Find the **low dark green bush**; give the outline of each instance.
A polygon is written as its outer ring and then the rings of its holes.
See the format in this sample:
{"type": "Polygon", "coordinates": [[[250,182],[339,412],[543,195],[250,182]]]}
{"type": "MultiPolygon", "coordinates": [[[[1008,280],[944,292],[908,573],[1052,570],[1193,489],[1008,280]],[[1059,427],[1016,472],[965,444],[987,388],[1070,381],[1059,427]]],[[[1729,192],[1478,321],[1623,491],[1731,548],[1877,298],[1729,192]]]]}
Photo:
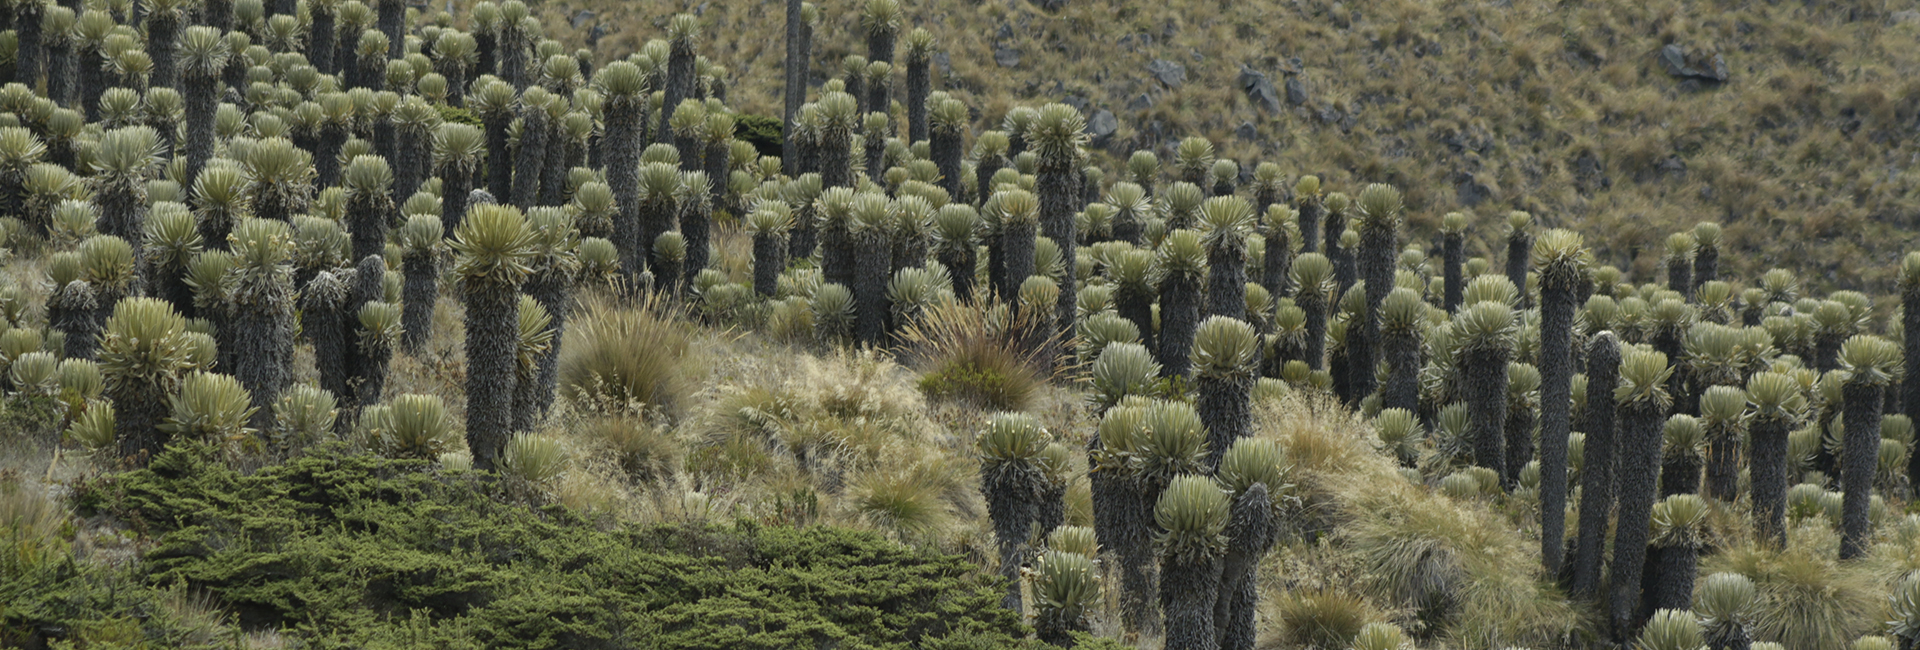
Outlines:
{"type": "Polygon", "coordinates": [[[735,138],[752,144],[757,152],[763,156],[781,156],[783,147],[783,130],[780,118],[744,113],[734,114],[735,120],[735,138]]]}
{"type": "Polygon", "coordinates": [[[471,111],[467,109],[443,104],[435,104],[443,122],[457,123],[480,127],[484,126],[480,119],[471,111]]]}
{"type": "MultiPolygon", "coordinates": [[[[425,461],[377,458],[328,447],[246,476],[206,452],[176,447],[154,459],[149,468],[94,485],[85,499],[154,539],[138,580],[145,585],[184,585],[208,593],[250,629],[286,629],[314,648],[381,647],[590,648],[914,648],[1027,647],[1026,631],[1014,614],[1000,607],[996,580],[955,556],[899,545],[869,533],[824,527],[761,526],[748,520],[725,526],[612,526],[582,519],[559,507],[532,509],[498,500],[472,475],[437,472],[425,461]]],[[[60,610],[20,617],[4,607],[7,628],[60,623],[60,610]]],[[[35,601],[34,587],[0,581],[25,601],[35,601]]]]}

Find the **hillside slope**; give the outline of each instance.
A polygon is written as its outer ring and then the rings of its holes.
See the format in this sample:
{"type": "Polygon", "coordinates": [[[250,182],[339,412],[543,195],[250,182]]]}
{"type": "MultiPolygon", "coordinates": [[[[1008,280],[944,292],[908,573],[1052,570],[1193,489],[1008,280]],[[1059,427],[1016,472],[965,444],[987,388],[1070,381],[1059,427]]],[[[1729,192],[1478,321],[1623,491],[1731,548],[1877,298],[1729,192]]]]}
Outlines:
{"type": "MultiPolygon", "coordinates": [[[[1383,180],[1405,188],[1416,238],[1431,235],[1445,211],[1472,210],[1483,242],[1499,237],[1505,210],[1529,209],[1548,225],[1585,229],[1602,260],[1651,280],[1665,235],[1709,219],[1725,223],[1732,271],[1749,277],[1774,265],[1803,269],[1803,278],[1835,288],[1886,289],[1919,215],[1913,166],[1920,16],[1914,2],[1541,2],[1250,0],[1240,2],[1071,0],[1054,12],[1022,0],[906,2],[911,24],[933,30],[949,63],[936,66],[936,85],[967,101],[987,129],[1013,105],[1064,101],[1114,113],[1119,129],[1104,147],[1109,168],[1135,147],[1167,150],[1183,135],[1205,134],[1250,171],[1254,162],[1277,161],[1291,173],[1320,173],[1338,189],[1383,180]],[[1661,61],[1669,43],[1699,72],[1711,73],[1716,53],[1725,64],[1725,83],[1677,77],[1661,61]],[[1280,110],[1265,111],[1241,89],[1263,76],[1280,110]]],[[[706,26],[700,51],[732,71],[731,101],[747,112],[778,114],[785,17],[779,2],[728,0],[631,3],[612,0],[563,0],[543,6],[548,35],[579,45],[597,25],[607,32],[593,48],[601,61],[624,56],[659,35],[666,18],[679,10],[698,12],[706,26]]],[[[846,55],[865,53],[857,32],[858,0],[819,0],[826,19],[816,31],[815,85],[846,55]]]]}

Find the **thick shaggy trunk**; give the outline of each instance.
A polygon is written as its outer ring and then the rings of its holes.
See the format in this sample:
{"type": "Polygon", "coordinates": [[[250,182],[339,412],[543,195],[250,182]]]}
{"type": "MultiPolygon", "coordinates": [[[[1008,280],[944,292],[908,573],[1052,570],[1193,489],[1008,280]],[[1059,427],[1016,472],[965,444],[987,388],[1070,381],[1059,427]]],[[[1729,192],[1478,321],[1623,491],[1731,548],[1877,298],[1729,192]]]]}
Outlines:
{"type": "Polygon", "coordinates": [[[1506,460],[1503,472],[1503,482],[1510,489],[1518,487],[1520,476],[1525,467],[1534,457],[1534,445],[1533,434],[1537,422],[1534,410],[1530,405],[1509,404],[1504,427],[1506,460]]]}
{"type": "Polygon", "coordinates": [[[96,357],[98,325],[93,316],[97,306],[93,287],[84,281],[76,280],[63,287],[55,289],[47,304],[48,328],[65,334],[65,344],[61,351],[63,358],[92,360],[96,357]]]}
{"type": "Polygon", "coordinates": [[[1444,235],[1443,246],[1443,273],[1444,295],[1443,307],[1450,314],[1456,312],[1463,302],[1464,282],[1463,272],[1464,254],[1463,236],[1459,233],[1449,233],[1444,235]]]}
{"type": "Polygon", "coordinates": [[[862,141],[864,149],[862,153],[865,175],[876,183],[885,184],[885,178],[884,157],[886,145],[885,140],[878,134],[869,134],[862,141]]]}
{"type": "Polygon", "coordinates": [[[1509,236],[1505,271],[1509,280],[1519,292],[1519,308],[1527,308],[1532,306],[1532,299],[1527,290],[1526,278],[1530,267],[1530,254],[1534,238],[1524,233],[1517,233],[1509,236]]]}
{"type": "Polygon", "coordinates": [[[1772,417],[1763,417],[1754,419],[1750,426],[1750,488],[1756,538],[1778,549],[1784,549],[1786,542],[1785,513],[1785,499],[1788,486],[1787,456],[1789,445],[1790,421],[1772,417]]]}
{"type": "MultiPolygon", "coordinates": [[[[930,132],[928,114],[927,99],[930,94],[930,58],[923,56],[908,56],[906,73],[906,84],[909,144],[929,139],[930,132]]],[[[957,200],[959,196],[959,192],[953,192],[952,196],[957,200]]]]}
{"type": "Polygon", "coordinates": [[[1468,405],[1476,465],[1494,470],[1502,475],[1503,485],[1507,483],[1504,429],[1508,413],[1507,403],[1509,350],[1500,348],[1475,348],[1461,351],[1461,363],[1465,376],[1465,385],[1461,387],[1468,405]]]}
{"type": "Polygon", "coordinates": [[[1421,339],[1417,330],[1383,333],[1382,346],[1390,370],[1387,383],[1382,390],[1382,408],[1398,408],[1418,413],[1419,404],[1419,374],[1421,370],[1421,339]]]}
{"type": "Polygon", "coordinates": [[[315,183],[317,187],[326,187],[339,184],[339,177],[341,168],[339,157],[347,138],[346,125],[330,121],[321,126],[319,146],[313,153],[312,159],[315,167],[316,177],[315,183]]]}
{"type": "MultiPolygon", "coordinates": [[[[689,41],[681,41],[673,44],[670,50],[667,68],[661,115],[655,133],[664,134],[669,133],[669,125],[672,114],[682,101],[693,96],[696,81],[695,74],[695,55],[689,41]]],[[[681,152],[684,160],[690,152],[683,146],[681,152]]]]}
{"type": "Polygon", "coordinates": [[[1321,224],[1327,213],[1323,203],[1317,200],[1306,200],[1300,202],[1298,209],[1298,222],[1299,230],[1302,236],[1302,252],[1316,252],[1320,250],[1321,230],[1321,224]]]}
{"type": "Polygon", "coordinates": [[[121,458],[141,467],[163,450],[170,437],[156,428],[169,413],[170,386],[157,379],[129,379],[123,382],[109,382],[103,394],[114,404],[115,432],[121,458]]]}
{"type": "Polygon", "coordinates": [[[472,187],[472,171],[459,165],[448,165],[438,170],[441,181],[442,219],[445,232],[449,235],[453,235],[464,218],[468,207],[469,197],[472,187]]]}
{"type": "Polygon", "coordinates": [[[820,234],[821,262],[820,266],[824,280],[829,283],[840,284],[851,289],[854,279],[854,252],[852,236],[848,231],[846,223],[842,220],[827,223],[820,234]]]}
{"type": "Polygon", "coordinates": [[[1260,561],[1277,540],[1278,522],[1274,519],[1267,486],[1257,483],[1247,488],[1233,503],[1225,534],[1228,540],[1227,550],[1223,558],[1221,576],[1214,613],[1214,624],[1220,650],[1254,650],[1256,637],[1255,614],[1258,598],[1257,570],[1260,561]]]}
{"type": "Polygon", "coordinates": [[[771,298],[777,293],[778,279],[786,264],[786,242],[779,236],[772,234],[756,234],[753,238],[753,252],[754,256],[753,281],[756,293],[764,297],[771,298]]]}
{"type": "Polygon", "coordinates": [[[1211,316],[1223,316],[1246,321],[1246,291],[1245,255],[1243,251],[1217,251],[1209,251],[1207,292],[1205,314],[1211,316]]]}
{"type": "Polygon", "coordinates": [[[1866,552],[1872,531],[1869,520],[1869,508],[1878,457],[1883,400],[1883,386],[1851,380],[1843,386],[1844,414],[1844,438],[1841,462],[1841,482],[1843,487],[1842,536],[1839,557],[1844,560],[1858,557],[1866,552]]]}
{"type": "Polygon", "coordinates": [[[558,363],[561,344],[573,306],[573,278],[555,274],[538,274],[525,285],[526,293],[540,303],[547,311],[551,319],[549,328],[553,333],[550,345],[539,360],[533,404],[538,414],[543,415],[549,410],[555,398],[558,379],[558,363]]]}
{"type": "Polygon", "coordinates": [[[629,281],[637,278],[652,242],[640,240],[638,163],[640,154],[638,130],[645,117],[640,105],[626,98],[616,98],[607,103],[605,110],[607,125],[603,148],[605,152],[607,182],[614,195],[617,213],[613,225],[613,240],[620,253],[621,270],[629,281]]]}
{"type": "Polygon", "coordinates": [[[1667,279],[1670,290],[1680,293],[1689,304],[1694,301],[1693,291],[1692,264],[1687,258],[1678,258],[1667,261],[1667,279]]]}
{"type": "Polygon", "coordinates": [[[1327,306],[1325,300],[1316,295],[1302,294],[1295,303],[1305,312],[1305,329],[1306,339],[1305,359],[1311,370],[1321,370],[1325,368],[1325,352],[1327,321],[1327,306]]]}
{"type": "Polygon", "coordinates": [[[1070,164],[1041,165],[1035,186],[1039,199],[1039,222],[1045,236],[1053,240],[1060,249],[1063,277],[1059,278],[1059,294],[1056,302],[1055,319],[1062,335],[1071,336],[1077,309],[1076,260],[1076,242],[1075,203],[1080,187],[1077,177],[1077,170],[1070,164]]]}
{"type": "Polygon", "coordinates": [[[787,256],[789,260],[802,260],[812,258],[819,244],[819,233],[816,223],[816,213],[811,202],[794,210],[794,227],[788,239],[787,256]]]}
{"type": "Polygon", "coordinates": [[[1682,453],[1663,459],[1660,467],[1659,496],[1663,498],[1679,494],[1698,494],[1702,464],[1696,454],[1682,453]]]}
{"type": "Polygon", "coordinates": [[[292,380],[294,314],[290,287],[282,285],[273,289],[272,296],[248,303],[236,303],[231,306],[233,337],[232,374],[250,393],[256,412],[250,424],[255,430],[266,430],[272,421],[272,404],[292,380]]]}
{"type": "MultiPolygon", "coordinates": [[[[1121,622],[1125,629],[1143,634],[1158,629],[1157,613],[1148,597],[1153,591],[1154,567],[1152,563],[1151,504],[1143,508],[1133,481],[1113,468],[1097,468],[1088,474],[1090,488],[1095,534],[1103,550],[1112,554],[1115,561],[1110,563],[1120,576],[1119,593],[1121,622]]],[[[1097,436],[1087,445],[1091,454],[1103,448],[1097,436]]]]}
{"type": "Polygon", "coordinates": [[[48,97],[63,107],[73,108],[77,100],[78,72],[74,48],[70,37],[55,39],[44,47],[46,54],[48,97]]]}
{"type": "Polygon", "coordinates": [[[1155,298],[1153,288],[1144,284],[1121,284],[1116,287],[1114,297],[1116,314],[1134,324],[1140,335],[1140,341],[1146,349],[1157,351],[1156,340],[1152,309],[1155,298]]]}
{"type": "Polygon", "coordinates": [[[836,129],[827,129],[821,139],[818,155],[823,188],[854,187],[854,177],[851,165],[851,154],[850,134],[836,129]]]}
{"type": "Polygon", "coordinates": [[[560,123],[549,118],[549,125],[544,152],[540,166],[540,194],[535,205],[548,206],[561,206],[567,201],[567,176],[569,169],[569,150],[573,140],[562,131],[560,123]]]}
{"type": "Polygon", "coordinates": [[[1004,272],[1001,295],[1002,299],[1011,302],[1016,301],[1021,284],[1030,276],[1035,273],[1035,228],[1032,223],[1024,224],[1004,224],[1001,235],[1004,272]]]}
{"type": "MultiPolygon", "coordinates": [[[[1902,289],[1902,315],[1904,354],[1903,360],[1905,371],[1900,387],[1901,412],[1916,421],[1920,421],[1920,283],[1902,289]]],[[[1920,453],[1910,453],[1908,461],[1908,482],[1916,497],[1920,497],[1920,453]]]]}
{"type": "Polygon", "coordinates": [[[301,294],[302,307],[300,317],[304,336],[313,343],[315,365],[320,387],[339,397],[342,402],[351,402],[348,380],[348,362],[347,339],[349,328],[342,311],[345,288],[335,278],[325,277],[309,284],[308,289],[301,294]]]}
{"type": "Polygon", "coordinates": [[[1609,619],[1613,641],[1624,643],[1638,634],[1634,613],[1639,600],[1640,578],[1644,565],[1657,477],[1665,410],[1649,398],[1623,405],[1618,465],[1619,512],[1615,530],[1610,580],[1609,619]]]}
{"type": "Polygon", "coordinates": [[[1641,581],[1641,608],[1636,617],[1636,625],[1644,625],[1659,609],[1691,610],[1699,550],[1695,547],[1683,545],[1657,546],[1649,549],[1641,581]]]}
{"type": "MultiPolygon", "coordinates": [[[[790,135],[801,107],[805,101],[808,54],[805,50],[805,23],[802,12],[803,0],[785,0],[785,50],[782,125],[783,134],[790,135]]],[[[799,177],[797,143],[794,138],[782,136],[782,172],[790,177],[799,177]]]]}
{"type": "MultiPolygon", "coordinates": [[[[14,28],[16,33],[15,80],[31,89],[37,89],[39,80],[46,72],[46,60],[42,27],[45,6],[41,1],[17,3],[14,28]]],[[[173,20],[149,20],[149,49],[153,54],[152,77],[157,85],[164,78],[171,85],[173,67],[172,56],[172,34],[178,23],[173,20]],[[164,68],[160,56],[166,54],[164,68]]]]}
{"type": "Polygon", "coordinates": [[[1191,350],[1195,334],[1200,318],[1199,312],[1200,290],[1195,280],[1178,274],[1171,274],[1159,286],[1161,308],[1160,319],[1159,362],[1162,367],[1161,373],[1162,377],[1187,376],[1191,374],[1191,350]]]}
{"type": "Polygon", "coordinates": [[[348,226],[352,242],[352,259],[363,259],[368,256],[384,254],[389,226],[394,217],[395,208],[389,196],[383,192],[375,195],[350,200],[346,212],[348,226]]]}
{"type": "Polygon", "coordinates": [[[981,488],[993,526],[1000,563],[1000,573],[1008,582],[1008,590],[1002,601],[1004,606],[1015,612],[1021,612],[1020,566],[1024,563],[1027,550],[1026,542],[1038,513],[1036,499],[1040,484],[1045,480],[1039,469],[1029,462],[1013,461],[983,470],[981,488]]]}
{"type": "Polygon", "coordinates": [[[403,34],[406,6],[403,0],[376,0],[377,22],[379,30],[385,34],[389,41],[389,51],[387,55],[390,59],[400,58],[404,56],[405,39],[403,34]]]}
{"type": "Polygon", "coordinates": [[[1195,378],[1195,400],[1198,413],[1207,431],[1208,449],[1206,461],[1209,473],[1217,471],[1225,452],[1237,440],[1251,435],[1251,412],[1250,397],[1254,379],[1251,374],[1220,377],[1201,374],[1195,378]]]}
{"type": "Polygon", "coordinates": [[[1616,340],[1610,332],[1593,338],[1588,347],[1588,400],[1584,412],[1585,441],[1581,477],[1581,500],[1579,510],[1579,537],[1571,570],[1570,593],[1577,598],[1591,598],[1598,595],[1609,518],[1613,505],[1617,442],[1613,393],[1618,379],[1619,351],[1616,340]]]}
{"type": "Polygon", "coordinates": [[[190,189],[199,172],[213,155],[217,137],[214,120],[218,103],[217,78],[195,74],[186,74],[183,79],[183,97],[185,105],[185,153],[187,161],[187,172],[182,184],[186,188],[190,189]]]}
{"type": "Polygon", "coordinates": [[[1563,561],[1565,529],[1565,509],[1568,487],[1568,436],[1571,429],[1571,383],[1574,357],[1571,338],[1576,306],[1575,288],[1551,279],[1542,284],[1540,342],[1537,362],[1541,375],[1539,450],[1540,455],[1542,550],[1543,566],[1550,575],[1559,572],[1563,561]]]}
{"type": "Polygon", "coordinates": [[[1035,531],[1043,535],[1057,529],[1065,523],[1066,510],[1065,495],[1069,484],[1064,480],[1057,480],[1049,476],[1043,480],[1039,487],[1035,504],[1035,531]]]}
{"type": "Polygon", "coordinates": [[[524,210],[533,206],[540,190],[542,164],[545,158],[547,137],[549,133],[547,115],[543,107],[533,106],[522,111],[521,118],[523,126],[512,166],[514,171],[508,202],[524,210]]]}
{"type": "Polygon", "coordinates": [[[870,232],[853,235],[855,247],[853,288],[857,307],[855,317],[855,334],[861,343],[879,345],[886,333],[886,322],[889,310],[886,289],[890,276],[888,272],[891,265],[891,244],[884,233],[870,232]]]}
{"type": "MultiPolygon", "coordinates": [[[[510,128],[513,116],[503,111],[498,114],[487,114],[482,117],[486,139],[487,163],[486,189],[497,199],[510,196],[513,183],[513,168],[510,162],[510,128]]],[[[611,137],[630,137],[614,128],[631,128],[623,119],[622,111],[608,106],[608,132],[611,137]]],[[[613,185],[614,176],[619,170],[611,165],[608,170],[610,184],[623,205],[627,202],[626,197],[618,194],[620,185],[613,185]]],[[[636,149],[633,157],[636,164],[632,172],[637,179],[638,150],[636,149]]]]}
{"type": "Polygon", "coordinates": [[[1222,561],[1220,556],[1188,559],[1163,556],[1161,564],[1160,600],[1166,617],[1164,650],[1218,650],[1218,639],[1214,625],[1214,611],[1219,592],[1222,561]]]}
{"type": "MultiPolygon", "coordinates": [[[[390,345],[372,345],[358,344],[358,360],[351,381],[357,408],[362,408],[379,403],[383,399],[384,388],[393,351],[390,345]]],[[[357,328],[354,335],[358,339],[357,328]]]]}
{"type": "Polygon", "coordinates": [[[516,377],[515,370],[517,303],[517,290],[510,284],[473,282],[470,278],[465,290],[466,315],[467,397],[467,438],[475,470],[494,470],[510,434],[512,401],[516,377]]]}
{"type": "Polygon", "coordinates": [[[383,258],[376,254],[361,257],[352,276],[352,283],[341,311],[347,356],[346,366],[349,392],[341,395],[343,402],[352,404],[356,408],[377,402],[379,387],[384,384],[386,356],[379,358],[377,367],[357,334],[360,310],[368,303],[378,300],[382,296],[385,267],[383,258]],[[380,378],[372,395],[364,394],[359,389],[373,375],[380,378]]]}
{"type": "Polygon", "coordinates": [[[100,121],[100,98],[106,87],[104,66],[105,60],[102,51],[97,44],[83,45],[79,58],[80,98],[86,117],[86,121],[90,123],[100,121]]]}
{"type": "Polygon", "coordinates": [[[1351,373],[1348,356],[1348,348],[1344,345],[1340,345],[1331,351],[1328,360],[1328,369],[1331,380],[1331,389],[1336,398],[1348,405],[1357,406],[1357,400],[1351,393],[1351,373]]]}
{"type": "Polygon", "coordinates": [[[423,127],[400,125],[395,130],[395,147],[396,156],[393,160],[394,183],[392,197],[396,203],[402,203],[411,198],[431,171],[431,158],[429,149],[430,135],[423,127]]]}
{"type": "Polygon", "coordinates": [[[1718,435],[1710,433],[1708,438],[1707,461],[1704,493],[1709,497],[1730,503],[1738,499],[1740,437],[1737,431],[1726,431],[1718,435]]]}
{"type": "Polygon", "coordinates": [[[402,313],[402,349],[413,356],[419,354],[430,339],[434,312],[438,296],[438,267],[435,253],[429,252],[424,254],[410,254],[403,259],[403,272],[405,280],[402,295],[403,308],[402,313]]]}
{"type": "MultiPolygon", "coordinates": [[[[865,104],[867,111],[890,113],[891,103],[891,85],[887,78],[875,78],[869,80],[868,89],[868,98],[865,104]]],[[[879,140],[884,144],[887,134],[881,133],[866,134],[870,140],[879,140]]]]}
{"type": "Polygon", "coordinates": [[[936,260],[948,269],[951,279],[953,292],[965,304],[973,304],[976,278],[977,257],[978,253],[972,242],[968,241],[955,246],[941,247],[936,254],[936,260]]]}
{"type": "MultiPolygon", "coordinates": [[[[1266,238],[1261,284],[1275,300],[1292,295],[1289,276],[1292,260],[1291,243],[1285,229],[1278,227],[1269,228],[1266,238]]],[[[1119,232],[1116,224],[1116,238],[1119,232]]]]}
{"type": "MultiPolygon", "coordinates": [[[[311,22],[308,30],[307,49],[306,56],[321,74],[333,74],[337,72],[336,66],[338,62],[335,50],[338,37],[336,26],[336,15],[331,7],[316,3],[308,6],[311,22]]],[[[158,58],[156,57],[156,73],[158,69],[158,58]]]]}
{"type": "Polygon", "coordinates": [[[1359,255],[1361,279],[1365,281],[1365,308],[1357,328],[1349,326],[1348,348],[1351,368],[1351,388],[1356,400],[1364,398],[1375,391],[1378,344],[1380,340],[1380,305],[1395,286],[1394,278],[1396,267],[1398,247],[1396,232],[1390,228],[1363,227],[1359,255]]]}
{"type": "Polygon", "coordinates": [[[998,171],[1006,166],[1008,160],[1001,156],[993,156],[977,161],[975,169],[976,191],[975,201],[977,205],[982,205],[993,193],[992,178],[998,171]]]}
{"type": "Polygon", "coordinates": [[[961,178],[962,170],[962,136],[959,131],[942,128],[932,133],[929,143],[929,153],[940,173],[939,185],[947,191],[951,200],[958,202],[962,200],[964,189],[961,178]]]}
{"type": "MultiPolygon", "coordinates": [[[[1337,246],[1337,240],[1327,242],[1327,255],[1333,264],[1334,277],[1338,291],[1338,297],[1344,297],[1359,278],[1356,250],[1337,246]]],[[[1350,328],[1348,333],[1357,337],[1359,328],[1350,328]]]]}
{"type": "Polygon", "coordinates": [[[1161,611],[1155,604],[1154,596],[1159,592],[1157,564],[1154,559],[1155,504],[1164,485],[1141,477],[1128,476],[1110,468],[1092,473],[1097,537],[1102,547],[1113,553],[1120,580],[1119,596],[1122,622],[1125,628],[1144,637],[1156,636],[1161,629],[1161,611]]]}
{"type": "Polygon", "coordinates": [[[1692,276],[1693,286],[1699,286],[1718,280],[1718,266],[1719,252],[1717,248],[1699,247],[1696,252],[1693,262],[1692,276]]]}

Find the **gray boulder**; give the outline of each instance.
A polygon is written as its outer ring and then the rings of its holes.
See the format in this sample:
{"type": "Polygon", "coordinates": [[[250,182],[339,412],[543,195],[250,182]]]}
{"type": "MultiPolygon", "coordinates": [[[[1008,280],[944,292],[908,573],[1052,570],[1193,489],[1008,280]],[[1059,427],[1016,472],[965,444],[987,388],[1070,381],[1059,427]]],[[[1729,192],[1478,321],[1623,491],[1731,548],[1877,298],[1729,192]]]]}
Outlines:
{"type": "Polygon", "coordinates": [[[1660,64],[1670,76],[1681,79],[1715,83],[1722,83],[1728,80],[1729,71],[1724,59],[1720,54],[1716,53],[1709,56],[1704,53],[1690,53],[1679,44],[1668,44],[1662,48],[1658,56],[1660,64]]]}
{"type": "Polygon", "coordinates": [[[996,43],[994,46],[993,58],[996,64],[1005,68],[1011,68],[1015,67],[1020,63],[1021,57],[1021,52],[1017,49],[1011,47],[1003,43],[996,43]]]}
{"type": "Polygon", "coordinates": [[[1285,83],[1286,94],[1287,102],[1293,105],[1300,106],[1307,105],[1311,100],[1310,96],[1304,83],[1297,77],[1289,77],[1285,83]]]}
{"type": "Polygon", "coordinates": [[[1090,138],[1090,144],[1095,147],[1105,147],[1117,132],[1119,127],[1116,116],[1110,111],[1103,108],[1094,112],[1087,121],[1085,131],[1090,138]]]}
{"type": "Polygon", "coordinates": [[[1238,82],[1241,88],[1246,94],[1250,102],[1263,111],[1269,113],[1276,113],[1282,108],[1275,88],[1265,74],[1243,65],[1238,76],[1238,82]]]}
{"type": "Polygon", "coordinates": [[[1159,82],[1171,89],[1177,89],[1184,84],[1186,73],[1185,67],[1177,63],[1163,59],[1155,59],[1148,64],[1148,70],[1159,82]]]}

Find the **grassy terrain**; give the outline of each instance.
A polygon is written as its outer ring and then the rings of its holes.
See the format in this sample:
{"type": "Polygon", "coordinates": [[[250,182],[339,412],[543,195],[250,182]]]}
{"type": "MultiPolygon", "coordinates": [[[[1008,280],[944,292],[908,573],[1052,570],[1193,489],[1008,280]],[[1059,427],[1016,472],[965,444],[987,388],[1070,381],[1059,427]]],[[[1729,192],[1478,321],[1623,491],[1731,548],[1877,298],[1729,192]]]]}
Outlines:
{"type": "MultiPolygon", "coordinates": [[[[1179,137],[1204,134],[1249,172],[1258,161],[1278,162],[1291,174],[1318,173],[1349,192],[1366,182],[1392,182],[1405,192],[1413,241],[1433,238],[1442,213],[1471,209],[1482,241],[1497,239],[1505,210],[1529,209],[1546,225],[1584,230],[1600,261],[1651,279],[1666,235],[1710,219],[1726,225],[1729,272],[1749,278],[1772,266],[1801,269],[1802,278],[1834,288],[1885,290],[1920,214],[1911,167],[1920,59],[1911,46],[1920,33],[1911,2],[1544,2],[1253,0],[1243,2],[1072,0],[1055,13],[1018,0],[975,2],[920,0],[905,3],[910,25],[931,29],[951,61],[951,74],[936,73],[935,86],[965,100],[977,115],[976,131],[995,126],[1011,106],[1077,99],[1115,114],[1121,126],[1102,165],[1112,172],[1134,148],[1157,148],[1165,159],[1179,137]],[[1692,53],[1721,54],[1731,74],[1725,84],[1686,83],[1665,73],[1657,54],[1670,42],[1692,53]],[[1243,66],[1269,78],[1285,109],[1272,115],[1257,109],[1238,88],[1243,66]],[[1169,89],[1147,71],[1155,58],[1185,66],[1185,84],[1169,89]],[[1291,68],[1309,95],[1306,106],[1289,105],[1285,85],[1291,68]],[[1019,51],[1018,65],[1003,68],[993,60],[996,45],[1019,51]],[[1248,140],[1234,135],[1244,122],[1258,135],[1248,140]],[[1129,107],[1144,95],[1151,107],[1129,107]]],[[[717,0],[635,3],[606,0],[552,0],[543,7],[548,35],[577,45],[597,21],[613,31],[596,44],[600,61],[622,57],[662,34],[665,18],[679,11],[699,11],[706,26],[699,51],[732,71],[729,101],[745,111],[778,115],[785,18],[778,3],[717,0]],[[582,10],[598,14],[575,31],[563,18],[582,10]]],[[[825,22],[816,30],[815,83],[838,71],[841,56],[864,53],[854,0],[820,0],[825,22]]]]}

